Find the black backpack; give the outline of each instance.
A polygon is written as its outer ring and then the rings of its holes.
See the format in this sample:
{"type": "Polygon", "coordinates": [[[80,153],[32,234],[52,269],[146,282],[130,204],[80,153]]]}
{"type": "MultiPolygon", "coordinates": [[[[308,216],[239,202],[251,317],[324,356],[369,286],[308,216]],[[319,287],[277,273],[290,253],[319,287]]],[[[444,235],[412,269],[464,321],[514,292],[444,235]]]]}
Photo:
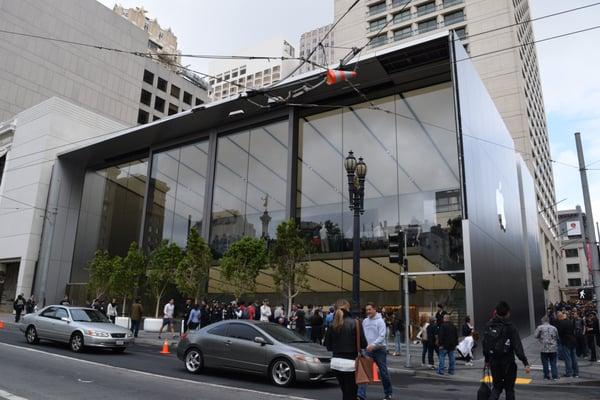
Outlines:
{"type": "Polygon", "coordinates": [[[491,358],[498,359],[510,352],[511,346],[509,335],[509,328],[501,322],[495,321],[491,321],[486,326],[483,338],[483,349],[484,353],[489,354],[491,358]]]}

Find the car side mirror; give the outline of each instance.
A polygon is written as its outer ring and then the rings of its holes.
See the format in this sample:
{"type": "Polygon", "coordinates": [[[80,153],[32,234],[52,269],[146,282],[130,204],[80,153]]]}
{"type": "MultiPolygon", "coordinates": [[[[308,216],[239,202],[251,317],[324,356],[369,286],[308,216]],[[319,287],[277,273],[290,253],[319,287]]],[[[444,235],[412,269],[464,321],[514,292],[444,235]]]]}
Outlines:
{"type": "Polygon", "coordinates": [[[66,322],[69,323],[70,323],[70,319],[66,317],[61,317],[61,320],[66,322]]]}
{"type": "Polygon", "coordinates": [[[254,342],[257,343],[261,344],[261,346],[263,346],[267,344],[266,340],[262,337],[260,336],[258,336],[254,338],[254,342]]]}

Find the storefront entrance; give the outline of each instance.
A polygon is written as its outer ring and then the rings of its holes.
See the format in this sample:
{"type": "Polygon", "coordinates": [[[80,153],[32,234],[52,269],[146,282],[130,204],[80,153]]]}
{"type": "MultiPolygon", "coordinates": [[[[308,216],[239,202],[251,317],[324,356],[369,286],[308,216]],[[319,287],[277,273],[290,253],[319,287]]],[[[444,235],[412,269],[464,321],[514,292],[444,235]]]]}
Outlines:
{"type": "Polygon", "coordinates": [[[13,304],[16,294],[16,289],[20,262],[0,262],[0,312],[12,312],[13,304]]]}

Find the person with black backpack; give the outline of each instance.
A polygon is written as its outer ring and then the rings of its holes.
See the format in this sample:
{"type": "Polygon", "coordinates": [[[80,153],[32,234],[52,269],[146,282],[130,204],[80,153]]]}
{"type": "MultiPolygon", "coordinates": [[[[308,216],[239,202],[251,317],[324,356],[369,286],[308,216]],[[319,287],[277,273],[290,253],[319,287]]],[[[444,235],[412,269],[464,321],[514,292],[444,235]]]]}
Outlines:
{"type": "Polygon", "coordinates": [[[506,400],[515,400],[515,392],[514,388],[517,374],[517,366],[515,362],[515,355],[524,365],[526,374],[530,374],[530,365],[525,355],[519,333],[517,329],[510,320],[510,307],[506,302],[500,301],[495,309],[495,316],[486,324],[483,341],[483,351],[485,359],[486,367],[490,368],[493,380],[493,389],[489,400],[498,400],[503,390],[506,394],[506,400]]]}

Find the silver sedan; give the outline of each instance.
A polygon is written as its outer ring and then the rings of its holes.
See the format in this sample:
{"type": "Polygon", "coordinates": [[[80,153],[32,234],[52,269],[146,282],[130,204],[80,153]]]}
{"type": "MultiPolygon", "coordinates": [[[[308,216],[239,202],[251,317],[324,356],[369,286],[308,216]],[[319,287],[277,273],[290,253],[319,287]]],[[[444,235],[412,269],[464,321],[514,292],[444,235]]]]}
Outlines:
{"type": "Polygon", "coordinates": [[[183,336],[179,343],[177,351],[178,358],[184,361],[187,370],[192,373],[198,373],[203,367],[228,369],[264,375],[269,377],[273,384],[280,386],[289,386],[297,380],[306,381],[318,381],[333,378],[330,369],[331,354],[322,346],[310,342],[295,332],[273,323],[243,320],[229,320],[210,325],[198,331],[193,331],[183,336]]]}
{"type": "Polygon", "coordinates": [[[124,352],[126,347],[134,342],[133,334],[127,329],[113,324],[108,318],[95,309],[57,305],[49,306],[34,314],[27,314],[21,321],[20,328],[25,334],[27,342],[31,344],[37,344],[41,339],[68,343],[73,352],[82,352],[86,346],[93,347],[109,348],[116,352],[124,352]]]}

